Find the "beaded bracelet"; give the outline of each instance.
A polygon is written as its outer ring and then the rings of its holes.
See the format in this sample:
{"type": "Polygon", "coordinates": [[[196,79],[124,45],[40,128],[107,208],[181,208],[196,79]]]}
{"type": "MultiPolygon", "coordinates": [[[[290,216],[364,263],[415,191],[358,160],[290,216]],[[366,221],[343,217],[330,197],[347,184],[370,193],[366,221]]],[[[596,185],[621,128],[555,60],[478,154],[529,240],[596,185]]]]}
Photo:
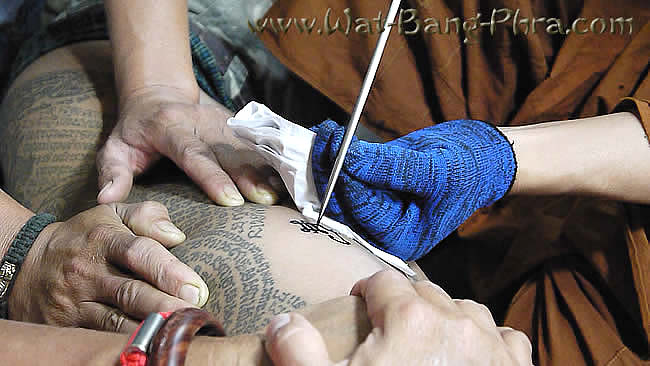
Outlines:
{"type": "Polygon", "coordinates": [[[151,345],[150,352],[150,359],[148,365],[155,366],[180,366],[184,365],[187,354],[192,338],[197,334],[213,336],[225,336],[225,333],[221,325],[210,313],[200,309],[192,308],[186,308],[173,312],[155,336],[151,345]]]}
{"type": "Polygon", "coordinates": [[[0,319],[8,319],[8,298],[18,273],[28,252],[39,234],[46,226],[56,221],[56,219],[52,214],[42,213],[33,216],[26,222],[17,235],[10,246],[5,256],[0,263],[0,319]]]}
{"type": "Polygon", "coordinates": [[[129,339],[120,356],[120,366],[180,366],[184,365],[187,352],[192,338],[197,334],[217,336],[224,336],[225,333],[220,323],[208,312],[194,308],[186,308],[173,312],[152,313],[141,323],[129,339]]]}

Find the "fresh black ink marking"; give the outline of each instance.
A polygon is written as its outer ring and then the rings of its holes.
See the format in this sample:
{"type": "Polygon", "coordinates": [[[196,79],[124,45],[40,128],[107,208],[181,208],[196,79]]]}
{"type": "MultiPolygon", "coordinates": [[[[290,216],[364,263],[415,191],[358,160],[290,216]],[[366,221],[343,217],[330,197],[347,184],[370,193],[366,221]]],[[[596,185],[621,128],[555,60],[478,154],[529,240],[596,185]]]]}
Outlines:
{"type": "Polygon", "coordinates": [[[325,234],[332,240],[340,244],[347,245],[351,245],[351,243],[337,232],[336,231],[325,228],[321,225],[316,225],[318,224],[308,222],[304,220],[290,220],[289,223],[293,224],[300,225],[300,231],[307,233],[325,234]]]}

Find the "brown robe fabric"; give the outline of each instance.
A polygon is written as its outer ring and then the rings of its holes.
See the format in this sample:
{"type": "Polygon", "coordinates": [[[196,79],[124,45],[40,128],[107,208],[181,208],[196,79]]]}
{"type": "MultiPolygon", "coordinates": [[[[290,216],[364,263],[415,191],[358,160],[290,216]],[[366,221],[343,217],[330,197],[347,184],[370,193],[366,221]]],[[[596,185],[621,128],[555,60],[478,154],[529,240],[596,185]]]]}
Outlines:
{"type": "MultiPolygon", "coordinates": [[[[400,35],[394,25],[362,122],[387,140],[441,121],[463,118],[486,120],[499,125],[520,125],[606,114],[618,109],[636,113],[650,137],[650,22],[650,1],[615,0],[553,1],[519,0],[410,0],[402,8],[416,9],[420,20],[434,16],[442,24],[438,34],[400,35]],[[594,18],[603,17],[609,27],[610,17],[633,18],[631,34],[593,33],[548,34],[545,24],[537,23],[536,33],[514,35],[511,22],[496,25],[493,36],[483,27],[473,42],[464,44],[464,34],[451,25],[450,34],[443,34],[446,18],[470,19],[481,13],[481,22],[488,22],[494,9],[520,9],[519,17],[558,17],[565,26],[581,16],[587,19],[578,29],[584,29],[594,18]]],[[[564,197],[510,197],[478,212],[459,228],[457,235],[436,247],[422,263],[432,279],[447,286],[454,295],[462,294],[489,304],[495,315],[507,325],[525,331],[533,341],[536,365],[591,365],[648,364],[650,331],[650,246],[647,238],[650,227],[650,207],[585,198],[564,197]]],[[[286,32],[265,32],[259,35],[270,50],[290,69],[348,112],[352,109],[378,36],[337,32],[328,36],[300,33],[294,25],[286,32]]],[[[340,17],[346,27],[344,9],[349,8],[353,17],[371,18],[387,11],[389,1],[305,0],[279,0],[267,14],[269,18],[318,18],[315,29],[322,25],[328,8],[331,12],[330,24],[340,17]]]]}

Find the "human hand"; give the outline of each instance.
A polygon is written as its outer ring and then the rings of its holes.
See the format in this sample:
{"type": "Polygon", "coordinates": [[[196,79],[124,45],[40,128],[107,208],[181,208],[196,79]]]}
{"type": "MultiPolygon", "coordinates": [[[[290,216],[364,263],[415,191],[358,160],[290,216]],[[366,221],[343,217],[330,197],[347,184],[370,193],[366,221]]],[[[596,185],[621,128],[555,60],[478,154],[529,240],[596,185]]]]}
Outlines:
{"type": "MultiPolygon", "coordinates": [[[[341,171],[340,180],[328,206],[327,215],[354,228],[371,243],[405,260],[414,260],[421,257],[464,222],[476,209],[490,205],[505,195],[514,180],[516,169],[515,157],[509,142],[496,128],[480,121],[458,120],[443,123],[417,131],[385,144],[370,143],[354,139],[350,147],[341,171]]],[[[326,121],[314,128],[317,133],[312,154],[312,165],[316,187],[322,197],[345,130],[332,121],[326,121]]]]}
{"type": "Polygon", "coordinates": [[[81,213],[64,222],[53,223],[45,228],[36,239],[22,266],[9,299],[9,315],[11,319],[62,326],[81,327],[111,331],[133,331],[137,325],[136,320],[145,318],[150,312],[170,311],[194,305],[201,306],[207,301],[208,287],[197,274],[171,254],[165,247],[172,247],[184,241],[186,236],[171,223],[167,210],[163,205],[152,201],[136,204],[117,204],[101,205],[81,213]]]}
{"type": "Polygon", "coordinates": [[[110,136],[97,155],[100,192],[97,199],[100,204],[125,200],[131,189],[134,177],[143,172],[163,155],[171,159],[217,204],[231,206],[243,204],[244,200],[240,192],[251,201],[264,204],[273,204],[278,200],[278,194],[268,183],[270,177],[276,173],[268,166],[262,165],[256,155],[237,139],[226,125],[226,121],[232,113],[220,105],[201,105],[178,89],[158,86],[139,91],[121,103],[120,117],[110,136]]]}
{"type": "MultiPolygon", "coordinates": [[[[404,277],[395,271],[383,271],[360,281],[352,289],[351,294],[363,297],[367,305],[367,310],[373,329],[364,342],[345,360],[336,365],[532,365],[532,347],[527,337],[521,332],[505,327],[497,327],[489,311],[485,306],[469,300],[452,300],[442,289],[428,281],[422,281],[412,284],[404,277]]],[[[266,349],[275,366],[332,365],[323,337],[305,318],[297,313],[279,315],[272,319],[267,329],[266,349]]]]}

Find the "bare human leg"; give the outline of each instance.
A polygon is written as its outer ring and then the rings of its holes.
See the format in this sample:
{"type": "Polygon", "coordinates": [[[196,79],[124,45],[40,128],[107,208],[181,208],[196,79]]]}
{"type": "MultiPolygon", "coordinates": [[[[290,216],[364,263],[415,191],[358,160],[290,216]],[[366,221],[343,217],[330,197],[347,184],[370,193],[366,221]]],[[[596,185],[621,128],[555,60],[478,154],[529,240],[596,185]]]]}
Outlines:
{"type": "MultiPolygon", "coordinates": [[[[219,207],[212,203],[190,182],[175,170],[158,167],[150,177],[135,185],[128,201],[156,200],[166,205],[173,220],[187,235],[187,241],[174,249],[173,253],[196,270],[206,280],[211,292],[206,308],[220,319],[230,334],[250,333],[261,328],[272,315],[300,308],[347,294],[356,281],[386,267],[357,244],[342,240],[333,233],[316,233],[307,229],[300,223],[301,215],[294,210],[279,206],[268,207],[250,204],[235,208],[219,207]]],[[[96,186],[95,154],[116,120],[116,106],[113,88],[109,44],[103,40],[76,44],[56,50],[42,57],[25,70],[13,84],[0,109],[0,137],[3,141],[0,156],[7,192],[32,210],[52,212],[62,219],[95,205],[96,186]]]]}

